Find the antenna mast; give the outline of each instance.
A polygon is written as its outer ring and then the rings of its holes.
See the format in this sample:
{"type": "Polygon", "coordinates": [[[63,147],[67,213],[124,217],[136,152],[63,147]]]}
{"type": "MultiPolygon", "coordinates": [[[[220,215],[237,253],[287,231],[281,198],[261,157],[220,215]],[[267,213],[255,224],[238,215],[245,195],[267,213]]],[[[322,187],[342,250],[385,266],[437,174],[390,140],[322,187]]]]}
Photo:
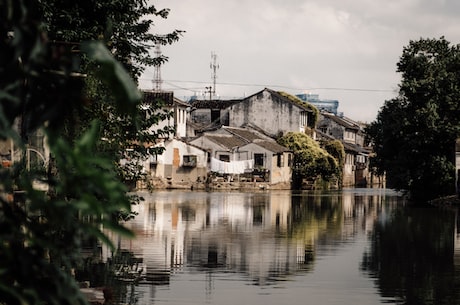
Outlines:
{"type": "Polygon", "coordinates": [[[219,69],[219,65],[217,63],[217,55],[213,52],[211,52],[211,60],[210,67],[212,71],[211,76],[213,83],[212,90],[212,94],[215,95],[216,93],[216,85],[217,73],[217,69],[219,69]]]}
{"type": "Polygon", "coordinates": [[[161,44],[156,44],[155,47],[154,53],[156,58],[158,59],[158,62],[154,64],[154,77],[153,81],[154,87],[154,91],[161,91],[161,86],[162,82],[161,75],[161,62],[160,58],[162,54],[161,52],[160,45],[161,44]]]}

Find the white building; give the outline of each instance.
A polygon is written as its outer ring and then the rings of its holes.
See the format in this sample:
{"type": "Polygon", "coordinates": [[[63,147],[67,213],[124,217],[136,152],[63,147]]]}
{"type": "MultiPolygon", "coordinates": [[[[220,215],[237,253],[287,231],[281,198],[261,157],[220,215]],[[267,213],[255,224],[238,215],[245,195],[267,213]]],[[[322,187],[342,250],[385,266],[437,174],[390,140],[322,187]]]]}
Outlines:
{"type": "Polygon", "coordinates": [[[164,150],[162,154],[156,156],[152,155],[150,159],[145,162],[144,166],[147,170],[151,178],[162,181],[164,183],[169,187],[190,187],[193,183],[205,181],[207,174],[207,152],[191,144],[189,144],[179,139],[168,139],[156,145],[164,147],[164,150]]]}

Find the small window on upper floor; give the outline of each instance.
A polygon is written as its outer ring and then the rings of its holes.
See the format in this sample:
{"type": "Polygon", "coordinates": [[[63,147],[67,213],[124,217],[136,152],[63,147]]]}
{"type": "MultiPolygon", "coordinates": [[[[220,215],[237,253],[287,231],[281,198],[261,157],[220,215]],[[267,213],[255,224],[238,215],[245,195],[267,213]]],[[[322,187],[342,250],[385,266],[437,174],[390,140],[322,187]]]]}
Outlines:
{"type": "Polygon", "coordinates": [[[255,153],[254,156],[254,166],[257,167],[263,167],[264,165],[264,154],[259,154],[255,153]]]}
{"type": "Polygon", "coordinates": [[[302,111],[301,113],[300,111],[300,124],[301,128],[302,126],[306,126],[308,122],[308,113],[306,111],[302,111]]]}
{"type": "Polygon", "coordinates": [[[197,156],[195,155],[184,155],[183,158],[183,166],[186,167],[196,167],[197,165],[197,156]]]}

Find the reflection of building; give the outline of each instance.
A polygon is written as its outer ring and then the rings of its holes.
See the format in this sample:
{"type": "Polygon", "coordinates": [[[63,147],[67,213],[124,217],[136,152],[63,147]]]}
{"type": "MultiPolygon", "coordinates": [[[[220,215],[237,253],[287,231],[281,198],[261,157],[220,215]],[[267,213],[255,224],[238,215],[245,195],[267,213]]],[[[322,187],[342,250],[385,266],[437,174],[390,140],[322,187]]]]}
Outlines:
{"type": "Polygon", "coordinates": [[[136,255],[142,257],[147,270],[146,278],[147,282],[168,284],[175,271],[189,269],[239,272],[246,274],[255,284],[262,285],[288,277],[292,274],[312,270],[317,250],[324,247],[323,251],[332,251],[355,236],[364,228],[369,229],[382,209],[383,202],[374,202],[373,197],[364,193],[359,196],[346,192],[332,196],[293,196],[289,191],[250,193],[231,193],[180,192],[176,191],[141,194],[146,198],[145,202],[135,207],[139,216],[126,224],[138,235],[135,240],[120,240],[120,247],[131,251],[136,255]]]}

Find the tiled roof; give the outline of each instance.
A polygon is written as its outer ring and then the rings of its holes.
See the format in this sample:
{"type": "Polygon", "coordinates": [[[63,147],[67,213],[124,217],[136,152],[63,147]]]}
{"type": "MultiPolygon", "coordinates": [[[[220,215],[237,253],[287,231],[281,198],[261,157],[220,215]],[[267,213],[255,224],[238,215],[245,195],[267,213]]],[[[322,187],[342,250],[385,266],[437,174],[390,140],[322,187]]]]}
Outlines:
{"type": "Polygon", "coordinates": [[[239,100],[195,100],[190,103],[193,108],[200,109],[225,109],[233,105],[234,104],[241,102],[243,100],[237,99],[239,100]]]}
{"type": "Polygon", "coordinates": [[[291,151],[289,149],[279,144],[274,141],[270,141],[262,140],[263,141],[258,141],[252,142],[255,144],[268,150],[273,152],[274,153],[279,153],[291,151]]]}
{"type": "Polygon", "coordinates": [[[359,145],[355,144],[348,143],[343,141],[341,141],[344,147],[345,151],[350,151],[359,154],[369,154],[370,152],[369,150],[359,145]]]}
{"type": "Polygon", "coordinates": [[[174,97],[173,92],[165,92],[159,91],[161,92],[147,91],[142,91],[143,97],[143,102],[146,103],[155,103],[159,100],[163,101],[165,104],[170,106],[174,104],[173,103],[174,97]]]}
{"type": "Polygon", "coordinates": [[[350,129],[359,130],[361,129],[358,123],[354,122],[349,119],[347,119],[337,116],[333,114],[327,113],[322,113],[320,114],[326,118],[330,119],[340,125],[346,128],[350,129]]]}
{"type": "Polygon", "coordinates": [[[222,127],[227,131],[232,133],[233,135],[206,133],[204,137],[217,144],[230,150],[239,147],[252,143],[274,153],[280,153],[290,151],[289,149],[279,144],[275,141],[266,139],[261,137],[255,133],[249,130],[241,128],[227,127],[222,127]]]}
{"type": "Polygon", "coordinates": [[[149,104],[152,103],[156,103],[159,101],[163,101],[165,104],[165,106],[173,106],[174,104],[178,105],[177,104],[185,107],[190,106],[189,104],[179,99],[174,97],[174,93],[173,92],[163,91],[142,91],[143,97],[143,103],[149,104]]]}
{"type": "Polygon", "coordinates": [[[255,140],[260,139],[260,140],[264,139],[254,132],[251,131],[245,128],[239,128],[224,126],[222,128],[231,133],[248,141],[248,142],[252,142],[255,140]]]}
{"type": "Polygon", "coordinates": [[[232,149],[232,148],[241,146],[247,144],[247,142],[239,138],[234,136],[220,135],[205,135],[208,139],[228,149],[232,149]]]}

